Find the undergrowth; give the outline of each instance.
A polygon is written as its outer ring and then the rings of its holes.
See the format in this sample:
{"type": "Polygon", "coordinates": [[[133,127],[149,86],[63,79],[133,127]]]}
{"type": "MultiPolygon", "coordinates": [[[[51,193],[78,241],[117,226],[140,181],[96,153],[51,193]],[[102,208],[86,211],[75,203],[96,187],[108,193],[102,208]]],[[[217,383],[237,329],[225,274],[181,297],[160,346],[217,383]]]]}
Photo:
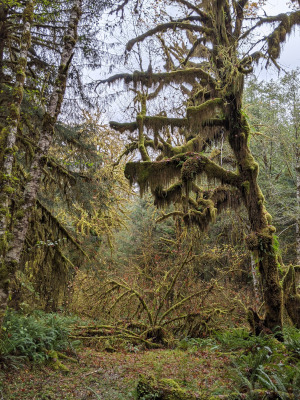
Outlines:
{"type": "Polygon", "coordinates": [[[246,400],[261,398],[259,393],[270,392],[274,399],[300,399],[300,331],[291,327],[284,328],[284,343],[279,342],[273,335],[264,335],[254,336],[246,330],[242,328],[215,332],[214,336],[204,339],[187,338],[178,342],[178,349],[194,353],[201,350],[201,348],[208,348],[212,351],[230,355],[231,365],[228,373],[234,384],[233,389],[235,393],[243,394],[246,400]]]}
{"type": "Polygon", "coordinates": [[[232,351],[232,364],[231,375],[236,384],[236,390],[240,393],[247,393],[246,400],[257,399],[257,391],[267,391],[274,394],[274,398],[284,400],[292,398],[296,399],[300,398],[300,331],[294,328],[289,327],[284,329],[284,343],[279,342],[274,336],[264,335],[254,336],[242,329],[236,329],[215,334],[218,342],[219,342],[222,350],[232,351]]]}
{"type": "Polygon", "coordinates": [[[35,363],[46,361],[50,350],[61,351],[71,349],[78,343],[70,342],[69,337],[71,326],[77,320],[73,317],[68,317],[55,313],[48,314],[40,311],[36,311],[30,315],[23,315],[9,309],[6,315],[3,326],[0,342],[0,365],[2,368],[8,366],[17,366],[21,364],[25,361],[30,361],[35,363]]]}
{"type": "MultiPolygon", "coordinates": [[[[101,398],[109,386],[114,392],[114,397],[107,396],[102,398],[131,398],[128,393],[133,393],[137,380],[137,374],[149,374],[159,381],[174,379],[186,393],[193,392],[203,395],[224,396],[236,395],[245,400],[264,399],[294,400],[300,398],[300,330],[289,327],[284,329],[284,342],[279,342],[274,336],[268,335],[255,336],[242,328],[219,331],[205,338],[186,338],[177,342],[177,349],[160,349],[144,351],[138,346],[116,350],[110,355],[99,349],[88,349],[90,356],[94,357],[90,367],[91,371],[85,369],[86,361],[81,365],[70,364],[70,373],[88,377],[81,383],[93,398],[101,398]],[[95,377],[98,373],[104,378],[103,382],[95,377]],[[120,382],[116,383],[115,377],[120,377],[120,382]],[[128,358],[126,366],[123,361],[128,358]],[[107,375],[107,371],[111,371],[111,375],[107,375]]],[[[26,360],[35,363],[46,361],[51,350],[60,351],[71,350],[73,345],[69,338],[74,335],[74,329],[81,328],[84,321],[58,314],[47,314],[37,311],[28,316],[9,311],[6,317],[0,346],[2,366],[18,366],[26,360]]],[[[72,399],[78,398],[74,391],[74,395],[65,398],[72,399]]],[[[58,385],[53,391],[58,393],[60,389],[58,385]]],[[[87,321],[88,327],[92,321],[87,321]]]]}

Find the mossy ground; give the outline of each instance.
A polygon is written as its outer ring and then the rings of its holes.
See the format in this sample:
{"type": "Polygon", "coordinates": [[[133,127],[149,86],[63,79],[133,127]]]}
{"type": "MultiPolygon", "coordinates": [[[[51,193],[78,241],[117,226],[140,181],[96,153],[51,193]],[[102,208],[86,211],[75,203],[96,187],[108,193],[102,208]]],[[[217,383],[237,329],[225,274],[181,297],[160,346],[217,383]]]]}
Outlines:
{"type": "Polygon", "coordinates": [[[228,369],[230,365],[230,361],[227,355],[217,352],[211,348],[201,349],[193,352],[178,350],[163,350],[137,351],[133,347],[132,351],[121,351],[113,353],[100,352],[90,348],[83,348],[78,352],[79,363],[75,364],[66,360],[61,360],[70,369],[69,373],[54,370],[49,366],[45,365],[39,366],[32,366],[26,365],[19,370],[1,371],[2,387],[2,395],[6,400],[15,399],[37,400],[52,399],[81,400],[79,399],[125,400],[134,399],[136,386],[141,374],[151,374],[159,379],[163,378],[174,379],[181,387],[189,392],[199,392],[204,394],[225,392],[232,391],[232,382],[228,377],[228,369]]]}

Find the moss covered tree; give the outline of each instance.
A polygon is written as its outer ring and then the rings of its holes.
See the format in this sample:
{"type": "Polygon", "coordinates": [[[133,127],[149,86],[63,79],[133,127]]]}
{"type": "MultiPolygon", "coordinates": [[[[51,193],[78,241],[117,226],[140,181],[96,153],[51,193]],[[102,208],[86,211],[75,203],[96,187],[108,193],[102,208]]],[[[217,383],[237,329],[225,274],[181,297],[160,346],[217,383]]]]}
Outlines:
{"type": "Polygon", "coordinates": [[[37,201],[42,178],[50,175],[57,184],[63,176],[67,182],[71,175],[49,155],[49,150],[57,132],[56,128],[66,103],[66,92],[74,94],[72,105],[75,99],[84,97],[79,66],[84,56],[86,61],[93,57],[98,61],[95,57],[94,22],[109,2],[73,0],[68,2],[41,0],[32,1],[0,0],[0,325],[6,308],[11,284],[17,271],[21,270],[20,265],[26,258],[24,244],[33,231],[41,233],[49,221],[48,229],[54,233],[62,228],[49,213],[49,208],[37,201]],[[31,229],[34,221],[37,225],[44,221],[44,226],[31,229]],[[83,22],[83,10],[88,17],[89,23],[83,22]],[[34,218],[37,214],[45,217],[34,218]]]}
{"type": "MultiPolygon", "coordinates": [[[[246,0],[224,0],[202,1],[174,0],[169,3],[178,11],[182,12],[182,17],[175,20],[171,18],[129,41],[126,48],[129,53],[138,44],[156,35],[166,64],[153,71],[151,63],[147,71],[136,71],[132,74],[118,74],[100,82],[114,83],[123,80],[136,94],[135,101],[140,105],[134,122],[111,122],[111,127],[122,132],[129,132],[130,142],[125,150],[126,154],[137,151],[141,160],[127,163],[124,173],[130,182],[139,184],[141,194],[150,189],[159,208],[173,202],[177,209],[161,218],[180,215],[187,224],[196,224],[203,231],[214,221],[217,214],[227,207],[235,208],[243,204],[248,214],[250,229],[246,242],[255,259],[262,283],[265,316],[250,315],[250,319],[261,330],[274,330],[282,328],[283,295],[279,272],[280,266],[277,250],[277,243],[271,216],[266,210],[264,197],[257,181],[259,167],[250,150],[250,128],[242,103],[245,76],[252,72],[254,64],[263,61],[276,66],[281,47],[295,25],[300,24],[300,10],[296,1],[291,12],[274,16],[260,16],[260,5],[246,0]],[[179,111],[168,118],[164,106],[158,115],[148,115],[149,103],[168,87],[175,87],[185,101],[179,111]],[[269,36],[260,35],[260,27],[267,25],[270,30],[269,36]],[[175,32],[176,40],[167,35],[169,31],[175,32]],[[251,51],[256,44],[260,44],[260,51],[251,51]]],[[[300,310],[298,303],[292,314],[286,306],[291,319],[296,323],[300,310]]],[[[293,273],[289,272],[285,280],[285,286],[293,286],[293,273]]],[[[294,299],[294,292],[290,290],[290,301],[294,299]]],[[[286,305],[290,302],[286,296],[286,305]]]]}

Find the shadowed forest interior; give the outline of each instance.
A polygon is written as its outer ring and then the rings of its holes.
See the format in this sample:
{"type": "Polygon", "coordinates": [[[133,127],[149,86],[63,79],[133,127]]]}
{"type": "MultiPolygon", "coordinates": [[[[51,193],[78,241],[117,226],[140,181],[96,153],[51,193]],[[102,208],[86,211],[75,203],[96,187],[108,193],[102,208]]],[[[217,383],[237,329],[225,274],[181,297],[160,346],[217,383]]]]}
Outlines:
{"type": "Polygon", "coordinates": [[[286,67],[282,52],[290,37],[299,37],[300,5],[298,0],[288,1],[283,12],[270,11],[271,1],[229,0],[119,0],[67,0],[0,0],[0,392],[2,400],[19,399],[253,400],[300,399],[300,76],[298,67],[286,67]],[[259,78],[262,68],[270,74],[266,81],[259,78]]]}

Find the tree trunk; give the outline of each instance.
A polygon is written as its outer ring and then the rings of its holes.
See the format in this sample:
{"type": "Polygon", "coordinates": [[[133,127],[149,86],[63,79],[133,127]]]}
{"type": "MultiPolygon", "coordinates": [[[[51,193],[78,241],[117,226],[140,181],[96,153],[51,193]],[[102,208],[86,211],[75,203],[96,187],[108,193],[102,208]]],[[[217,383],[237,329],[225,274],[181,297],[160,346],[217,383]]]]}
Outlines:
{"type": "MultiPolygon", "coordinates": [[[[0,326],[5,312],[8,296],[8,284],[10,272],[4,260],[8,245],[8,226],[10,222],[10,200],[11,196],[14,191],[13,167],[14,163],[16,150],[15,146],[21,106],[23,95],[26,72],[27,58],[28,50],[31,44],[31,27],[33,20],[34,5],[32,1],[28,1],[23,13],[23,30],[21,39],[19,56],[16,68],[16,81],[12,93],[12,102],[9,108],[7,120],[7,126],[1,130],[1,143],[4,143],[3,154],[3,159],[1,159],[2,169],[1,175],[0,194],[1,209],[0,216],[0,326]]],[[[0,14],[4,13],[3,6],[1,6],[0,14]]],[[[0,30],[3,28],[4,20],[1,24],[0,30]]],[[[4,49],[0,49],[2,55],[4,49]]]]}
{"type": "MultiPolygon", "coordinates": [[[[250,130],[246,119],[243,115],[240,107],[242,92],[233,90],[234,95],[228,99],[233,109],[231,114],[229,131],[230,131],[229,141],[235,155],[240,175],[242,179],[242,195],[245,206],[247,210],[251,228],[251,232],[247,239],[247,244],[249,249],[253,254],[255,258],[255,262],[258,268],[262,285],[263,297],[265,308],[265,316],[263,322],[264,327],[273,331],[282,329],[282,312],[283,304],[282,291],[279,279],[277,252],[274,236],[275,229],[271,224],[271,216],[268,214],[264,205],[264,198],[257,181],[258,173],[258,165],[255,161],[248,145],[250,130]]],[[[242,87],[242,83],[235,86],[242,87]]]]}
{"type": "Polygon", "coordinates": [[[296,264],[300,266],[300,145],[299,140],[300,142],[300,136],[298,132],[298,130],[296,130],[296,201],[297,199],[296,208],[296,260],[296,264]]]}
{"type": "Polygon", "coordinates": [[[286,310],[294,325],[300,330],[300,296],[297,292],[296,283],[296,272],[300,272],[300,267],[296,267],[290,266],[288,271],[285,276],[283,280],[283,285],[284,301],[286,310]]]}
{"type": "Polygon", "coordinates": [[[258,309],[258,307],[261,302],[260,299],[260,293],[259,284],[257,276],[256,265],[254,257],[252,253],[251,254],[251,271],[252,275],[254,292],[255,298],[255,302],[254,309],[257,313],[258,309]]]}

